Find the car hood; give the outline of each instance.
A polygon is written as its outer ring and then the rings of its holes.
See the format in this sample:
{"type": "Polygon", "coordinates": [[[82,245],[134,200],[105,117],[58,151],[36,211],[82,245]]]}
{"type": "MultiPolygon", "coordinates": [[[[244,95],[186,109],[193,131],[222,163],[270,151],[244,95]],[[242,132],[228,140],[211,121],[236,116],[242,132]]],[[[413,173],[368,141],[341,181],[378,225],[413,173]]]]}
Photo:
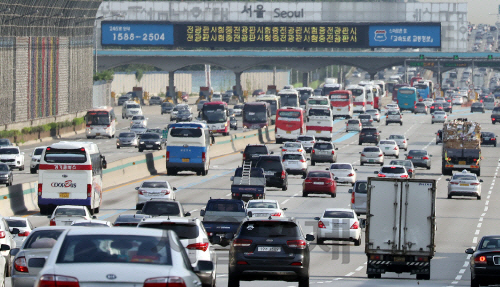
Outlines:
{"type": "Polygon", "coordinates": [[[9,173],[9,171],[0,171],[0,175],[8,175],[9,173]]]}

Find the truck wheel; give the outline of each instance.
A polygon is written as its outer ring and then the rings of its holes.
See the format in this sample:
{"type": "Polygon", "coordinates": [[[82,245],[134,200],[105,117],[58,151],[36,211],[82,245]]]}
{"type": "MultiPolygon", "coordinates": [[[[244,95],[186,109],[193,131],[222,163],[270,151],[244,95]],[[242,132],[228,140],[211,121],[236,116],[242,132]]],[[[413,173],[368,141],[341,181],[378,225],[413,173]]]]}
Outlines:
{"type": "Polygon", "coordinates": [[[202,177],[203,176],[206,176],[208,172],[207,170],[203,169],[201,172],[202,177]]]}
{"type": "Polygon", "coordinates": [[[363,166],[365,164],[362,162],[360,162],[360,165],[363,166]]]}
{"type": "Polygon", "coordinates": [[[24,165],[22,165],[19,169],[20,171],[24,171],[24,165]]]}
{"type": "Polygon", "coordinates": [[[100,207],[96,207],[94,210],[94,213],[99,213],[100,211],[100,207]]]}
{"type": "Polygon", "coordinates": [[[477,176],[480,176],[481,173],[479,169],[476,173],[477,176]]]}
{"type": "Polygon", "coordinates": [[[452,195],[450,194],[448,194],[447,197],[448,199],[452,199],[452,195]]]}
{"type": "Polygon", "coordinates": [[[371,279],[375,278],[375,274],[367,274],[367,276],[370,280],[371,279]]]}
{"type": "Polygon", "coordinates": [[[309,277],[300,277],[298,283],[298,287],[309,287],[309,277]]]}
{"type": "Polygon", "coordinates": [[[381,278],[381,274],[375,274],[375,277],[373,278],[380,279],[381,278]]]}
{"type": "Polygon", "coordinates": [[[168,169],[167,167],[167,175],[173,175],[173,176],[177,175],[178,171],[172,168],[168,169]]]}
{"type": "Polygon", "coordinates": [[[228,287],[238,287],[240,286],[240,282],[238,277],[234,275],[230,274],[229,273],[228,280],[228,287]]]}
{"type": "Polygon", "coordinates": [[[142,210],[143,206],[143,204],[136,204],[136,210],[142,210]]]}

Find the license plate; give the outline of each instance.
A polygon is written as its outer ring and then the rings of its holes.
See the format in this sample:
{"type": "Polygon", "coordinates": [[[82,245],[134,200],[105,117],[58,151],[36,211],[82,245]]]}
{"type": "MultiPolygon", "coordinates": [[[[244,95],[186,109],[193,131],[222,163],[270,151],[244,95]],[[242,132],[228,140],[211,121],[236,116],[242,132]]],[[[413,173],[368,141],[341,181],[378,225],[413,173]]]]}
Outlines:
{"type": "Polygon", "coordinates": [[[484,140],[490,140],[490,138],[484,138],[484,140]]]}
{"type": "Polygon", "coordinates": [[[152,148],[154,146],[152,145],[146,145],[146,148],[152,148]]]}
{"type": "Polygon", "coordinates": [[[320,131],[316,131],[317,134],[320,134],[322,132],[320,131]]]}
{"type": "Polygon", "coordinates": [[[287,134],[291,134],[291,131],[286,131],[287,134]]]}
{"type": "Polygon", "coordinates": [[[337,109],[337,111],[341,111],[341,109],[337,109]]]}
{"type": "Polygon", "coordinates": [[[375,160],[371,159],[369,159],[368,162],[375,162],[375,160]]]}
{"type": "Polygon", "coordinates": [[[313,184],[318,185],[324,185],[324,182],[313,182],[313,184]]]}
{"type": "Polygon", "coordinates": [[[253,197],[253,195],[251,194],[242,194],[242,197],[253,197]]]}
{"type": "Polygon", "coordinates": [[[59,193],[59,198],[69,198],[69,193],[59,193]]]}
{"type": "Polygon", "coordinates": [[[281,252],[281,247],[258,247],[258,251],[261,252],[281,252]]]}
{"type": "Polygon", "coordinates": [[[407,103],[403,104],[406,106],[409,104],[407,103]]]}
{"type": "Polygon", "coordinates": [[[273,175],[276,173],[273,171],[266,171],[265,174],[268,175],[273,175]]]}
{"type": "Polygon", "coordinates": [[[385,150],[389,150],[389,147],[385,147],[385,150]]]}
{"type": "Polygon", "coordinates": [[[189,159],[188,158],[184,158],[183,157],[182,162],[189,162],[189,159]]]}
{"type": "Polygon", "coordinates": [[[254,214],[251,216],[256,217],[265,217],[268,215],[265,213],[257,213],[259,214],[254,214]]]}
{"type": "Polygon", "coordinates": [[[96,133],[96,136],[100,136],[100,133],[96,133]]]}
{"type": "Polygon", "coordinates": [[[469,186],[469,184],[461,183],[460,186],[469,186]]]}
{"type": "Polygon", "coordinates": [[[459,161],[459,165],[465,165],[466,163],[466,161],[459,161]]]}
{"type": "Polygon", "coordinates": [[[394,257],[394,261],[397,262],[405,262],[405,257],[394,257]]]}
{"type": "Polygon", "coordinates": [[[296,164],[299,162],[295,160],[291,160],[287,162],[290,164],[296,164]]]}

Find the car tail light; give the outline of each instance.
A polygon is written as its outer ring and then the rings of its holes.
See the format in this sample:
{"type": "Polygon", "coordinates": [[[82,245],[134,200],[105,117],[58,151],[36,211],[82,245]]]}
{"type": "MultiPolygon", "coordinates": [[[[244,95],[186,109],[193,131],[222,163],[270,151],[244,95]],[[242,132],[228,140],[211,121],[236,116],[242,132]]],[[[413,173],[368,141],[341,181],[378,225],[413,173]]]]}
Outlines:
{"type": "Polygon", "coordinates": [[[0,239],[1,239],[5,238],[6,234],[4,231],[0,231],[0,239]]]}
{"type": "Polygon", "coordinates": [[[170,153],[168,150],[166,153],[166,161],[168,162],[169,161],[170,153]]]}
{"type": "Polygon", "coordinates": [[[433,118],[435,118],[434,114],[432,117],[433,118]]]}
{"type": "Polygon", "coordinates": [[[351,229],[359,229],[359,224],[356,220],[350,228],[351,229]]]}
{"type": "Polygon", "coordinates": [[[425,156],[421,159],[428,160],[429,160],[429,157],[425,156]]]}
{"type": "Polygon", "coordinates": [[[282,162],[285,162],[285,159],[282,159],[282,162]]]}
{"type": "Polygon", "coordinates": [[[302,149],[298,149],[298,152],[303,152],[303,150],[302,149]]]}
{"type": "Polygon", "coordinates": [[[207,242],[203,243],[196,243],[190,244],[185,248],[192,250],[197,250],[206,251],[208,249],[209,245],[209,243],[207,242]]]}
{"type": "Polygon", "coordinates": [[[386,177],[386,175],[384,174],[379,173],[378,176],[379,177],[386,177]]]}
{"type": "Polygon", "coordinates": [[[366,155],[362,153],[361,156],[365,156],[366,155]]]}
{"type": "Polygon", "coordinates": [[[407,156],[407,159],[413,159],[413,156],[407,156]]]}
{"type": "Polygon", "coordinates": [[[281,179],[285,179],[286,175],[286,172],[284,171],[282,171],[281,175],[281,179]]]}
{"type": "Polygon", "coordinates": [[[168,190],[162,190],[161,193],[164,193],[166,195],[170,194],[170,191],[168,190]]]}
{"type": "Polygon", "coordinates": [[[350,177],[354,176],[354,173],[351,173],[347,175],[350,177]]]}
{"type": "Polygon", "coordinates": [[[474,258],[474,260],[475,264],[487,264],[487,261],[486,256],[478,256],[474,258]]]}
{"type": "Polygon", "coordinates": [[[408,178],[408,175],[401,175],[400,178],[408,178]]]}
{"type": "Polygon", "coordinates": [[[16,271],[21,272],[28,272],[27,261],[26,263],[26,259],[23,255],[23,257],[18,257],[14,262],[14,267],[16,271]]]}
{"type": "Polygon", "coordinates": [[[288,150],[286,149],[282,149],[283,152],[288,150]]]}
{"type": "Polygon", "coordinates": [[[300,262],[293,262],[289,265],[296,266],[302,266],[302,263],[300,262]]]}
{"type": "Polygon", "coordinates": [[[307,244],[306,241],[302,240],[289,240],[288,239],[287,244],[289,248],[301,249],[305,249],[307,244]]]}
{"type": "Polygon", "coordinates": [[[472,185],[476,186],[480,184],[481,183],[472,183],[469,185],[472,185]]]}
{"type": "Polygon", "coordinates": [[[457,185],[460,183],[456,182],[450,182],[451,185],[457,185]]]}
{"type": "Polygon", "coordinates": [[[38,287],[79,287],[79,283],[77,278],[66,276],[48,274],[50,275],[42,275],[39,280],[38,287]]]}
{"type": "Polygon", "coordinates": [[[49,226],[56,226],[56,222],[55,219],[51,219],[49,223],[49,226]]]}
{"type": "Polygon", "coordinates": [[[403,143],[406,143],[406,140],[403,140],[403,143]]]}
{"type": "Polygon", "coordinates": [[[21,237],[25,237],[29,236],[30,232],[29,231],[25,231],[25,232],[18,233],[18,236],[21,237]]]}
{"type": "Polygon", "coordinates": [[[236,264],[239,265],[248,265],[248,262],[244,261],[237,261],[236,264]]]}
{"type": "Polygon", "coordinates": [[[40,183],[38,183],[38,196],[42,196],[42,186],[44,186],[40,183]]]}
{"type": "Polygon", "coordinates": [[[92,192],[92,184],[87,184],[87,198],[91,198],[92,192]]]}
{"type": "Polygon", "coordinates": [[[243,153],[243,158],[244,162],[246,158],[246,154],[244,153],[243,153]]]}
{"type": "Polygon", "coordinates": [[[353,190],[351,198],[351,204],[355,204],[355,193],[353,190]]]}
{"type": "Polygon", "coordinates": [[[382,157],[383,155],[383,153],[382,153],[378,155],[378,157],[382,157]]]}
{"type": "Polygon", "coordinates": [[[163,277],[153,278],[147,279],[144,283],[143,287],[185,287],[186,285],[184,281],[181,277],[171,276],[169,277],[163,277]]]}
{"type": "Polygon", "coordinates": [[[312,153],[315,153],[315,150],[313,148],[312,153]]]}
{"type": "Polygon", "coordinates": [[[493,121],[495,121],[495,118],[492,118],[493,121]]]}
{"type": "Polygon", "coordinates": [[[305,159],[302,159],[299,161],[303,163],[307,161],[305,159]]]}
{"type": "Polygon", "coordinates": [[[412,169],[408,169],[408,172],[412,173],[414,171],[412,169]]]}
{"type": "Polygon", "coordinates": [[[278,212],[278,213],[271,214],[271,216],[280,217],[281,215],[282,214],[278,212]]]}
{"type": "Polygon", "coordinates": [[[379,132],[376,132],[375,135],[379,135],[379,132]]]}
{"type": "Polygon", "coordinates": [[[253,241],[249,239],[234,239],[233,242],[233,246],[236,247],[247,247],[251,245],[253,241]]]}
{"type": "Polygon", "coordinates": [[[87,123],[86,127],[90,127],[89,123],[88,125],[87,123]]]}
{"type": "Polygon", "coordinates": [[[395,147],[394,150],[398,150],[398,147],[395,147]]]}
{"type": "Polygon", "coordinates": [[[204,152],[202,152],[202,162],[205,162],[206,160],[206,153],[204,152]]]}
{"type": "Polygon", "coordinates": [[[326,227],[322,221],[320,221],[322,220],[318,221],[318,228],[326,228],[326,227]]]}

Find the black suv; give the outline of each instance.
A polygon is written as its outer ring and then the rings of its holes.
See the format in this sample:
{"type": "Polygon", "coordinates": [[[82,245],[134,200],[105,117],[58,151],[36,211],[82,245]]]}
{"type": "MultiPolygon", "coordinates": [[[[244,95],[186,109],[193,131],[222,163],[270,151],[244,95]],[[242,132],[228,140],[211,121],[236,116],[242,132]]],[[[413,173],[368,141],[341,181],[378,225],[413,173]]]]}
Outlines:
{"type": "Polygon", "coordinates": [[[142,134],[140,140],[139,139],[138,151],[141,152],[144,150],[161,150],[163,147],[162,139],[160,135],[156,133],[151,132],[142,134]]]}
{"type": "Polygon", "coordinates": [[[309,275],[310,253],[308,241],[313,241],[315,236],[308,234],[305,237],[299,225],[291,219],[285,218],[273,218],[272,220],[266,219],[250,219],[243,222],[236,235],[230,247],[229,258],[228,287],[238,287],[240,280],[248,281],[259,280],[283,280],[289,282],[299,282],[298,287],[309,287],[309,275]]]}
{"type": "Polygon", "coordinates": [[[189,212],[185,213],[182,206],[180,202],[174,200],[166,199],[154,199],[149,201],[146,201],[142,207],[142,210],[138,211],[137,210],[137,214],[141,214],[153,216],[170,216],[183,217],[192,215],[189,212]]]}
{"type": "Polygon", "coordinates": [[[268,147],[265,145],[255,145],[249,144],[244,148],[246,149],[242,152],[243,156],[243,162],[247,161],[251,161],[252,165],[252,167],[255,167],[255,165],[259,159],[260,155],[269,155],[273,153],[269,151],[268,147]]]}
{"type": "Polygon", "coordinates": [[[363,127],[359,135],[359,145],[361,145],[364,143],[372,143],[377,144],[380,140],[380,132],[374,127],[365,127],[364,129],[363,127]]]}
{"type": "Polygon", "coordinates": [[[453,107],[452,103],[450,98],[445,98],[445,102],[442,103],[444,111],[447,112],[452,113],[453,107]]]}
{"type": "Polygon", "coordinates": [[[492,124],[495,124],[496,122],[500,122],[500,107],[495,107],[495,109],[494,107],[492,111],[491,118],[492,124]]]}
{"type": "Polygon", "coordinates": [[[281,156],[266,155],[264,156],[260,156],[258,161],[255,167],[259,167],[263,169],[266,177],[266,186],[271,187],[275,187],[282,188],[283,191],[286,191],[288,186],[287,173],[283,165],[281,156]]]}

